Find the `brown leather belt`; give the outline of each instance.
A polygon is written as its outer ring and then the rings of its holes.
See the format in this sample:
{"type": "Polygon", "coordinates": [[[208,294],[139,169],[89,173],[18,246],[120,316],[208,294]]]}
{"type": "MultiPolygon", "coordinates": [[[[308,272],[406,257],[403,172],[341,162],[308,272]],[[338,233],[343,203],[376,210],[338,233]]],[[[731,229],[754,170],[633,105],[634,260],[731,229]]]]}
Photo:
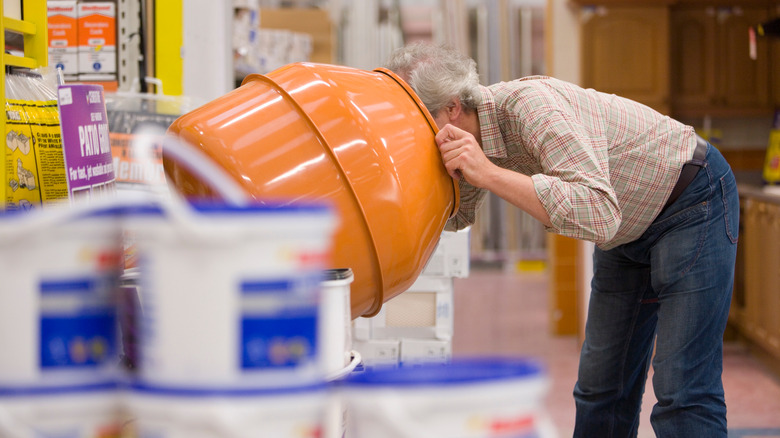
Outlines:
{"type": "Polygon", "coordinates": [[[708,142],[696,134],[696,138],[697,144],[692,159],[684,164],[677,182],[674,187],[663,209],[665,209],[675,202],[682,193],[693,180],[696,176],[700,168],[704,166],[704,161],[707,151],[708,142]]]}

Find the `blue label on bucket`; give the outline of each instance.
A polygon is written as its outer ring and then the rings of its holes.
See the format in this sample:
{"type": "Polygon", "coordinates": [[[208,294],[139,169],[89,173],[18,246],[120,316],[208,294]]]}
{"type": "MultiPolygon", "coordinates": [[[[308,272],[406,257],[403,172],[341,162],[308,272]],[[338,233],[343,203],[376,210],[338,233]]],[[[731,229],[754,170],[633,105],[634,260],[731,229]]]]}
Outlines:
{"type": "Polygon", "coordinates": [[[40,365],[42,369],[69,368],[92,368],[114,361],[117,353],[117,327],[116,310],[110,297],[111,284],[107,279],[97,278],[80,278],[67,280],[62,279],[42,281],[40,285],[40,365]]]}
{"type": "Polygon", "coordinates": [[[304,277],[293,279],[271,279],[259,281],[246,281],[241,284],[242,302],[241,329],[241,367],[245,370],[268,368],[292,368],[311,363],[315,360],[317,351],[318,301],[318,283],[314,278],[304,277]]]}
{"type": "Polygon", "coordinates": [[[242,318],[242,369],[267,368],[278,368],[295,367],[309,362],[314,358],[316,351],[316,329],[317,323],[316,312],[308,315],[288,316],[290,317],[281,316],[274,318],[254,318],[246,317],[242,318]]]}

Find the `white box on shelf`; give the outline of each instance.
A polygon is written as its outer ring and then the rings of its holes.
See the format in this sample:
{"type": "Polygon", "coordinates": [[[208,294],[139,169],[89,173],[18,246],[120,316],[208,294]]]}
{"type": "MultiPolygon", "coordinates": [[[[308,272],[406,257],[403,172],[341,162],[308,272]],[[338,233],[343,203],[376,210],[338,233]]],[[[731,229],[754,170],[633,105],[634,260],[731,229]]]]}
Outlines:
{"type": "Polygon", "coordinates": [[[407,366],[426,363],[446,363],[452,358],[452,341],[442,340],[402,339],[400,343],[400,365],[407,366]]]}
{"type": "Polygon", "coordinates": [[[449,231],[442,232],[440,239],[434,252],[431,256],[422,272],[421,276],[431,276],[454,277],[463,278],[468,277],[470,264],[470,226],[465,229],[453,232],[449,231]]]}
{"type": "Polygon", "coordinates": [[[83,74],[116,74],[116,2],[85,2],[78,4],[78,73],[83,74]]]}
{"type": "Polygon", "coordinates": [[[48,44],[48,52],[49,64],[61,70],[63,75],[69,78],[78,73],[78,13],[76,0],[49,0],[47,4],[48,44]]]}
{"type": "Polygon", "coordinates": [[[353,343],[353,349],[360,354],[363,367],[393,366],[398,366],[400,358],[400,342],[397,340],[355,340],[353,343]]]}
{"type": "Polygon", "coordinates": [[[353,321],[353,339],[398,339],[405,338],[438,339],[446,340],[451,339],[453,332],[454,318],[453,299],[453,279],[449,277],[424,277],[420,276],[408,290],[385,303],[378,314],[370,318],[358,318],[353,321]]]}

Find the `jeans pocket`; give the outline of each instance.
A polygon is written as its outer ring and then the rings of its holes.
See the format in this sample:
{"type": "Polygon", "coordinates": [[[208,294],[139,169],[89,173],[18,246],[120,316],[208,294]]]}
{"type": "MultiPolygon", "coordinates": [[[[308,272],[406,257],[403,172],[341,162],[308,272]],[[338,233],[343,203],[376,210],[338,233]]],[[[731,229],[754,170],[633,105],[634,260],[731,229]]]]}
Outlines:
{"type": "Polygon", "coordinates": [[[654,245],[651,263],[658,281],[665,283],[676,281],[687,273],[696,263],[703,248],[707,242],[712,202],[699,202],[654,225],[653,232],[660,237],[654,245]]]}
{"type": "Polygon", "coordinates": [[[731,242],[735,245],[738,241],[739,219],[739,199],[736,182],[733,174],[729,173],[720,178],[720,182],[722,193],[722,198],[724,209],[725,230],[731,242]]]}

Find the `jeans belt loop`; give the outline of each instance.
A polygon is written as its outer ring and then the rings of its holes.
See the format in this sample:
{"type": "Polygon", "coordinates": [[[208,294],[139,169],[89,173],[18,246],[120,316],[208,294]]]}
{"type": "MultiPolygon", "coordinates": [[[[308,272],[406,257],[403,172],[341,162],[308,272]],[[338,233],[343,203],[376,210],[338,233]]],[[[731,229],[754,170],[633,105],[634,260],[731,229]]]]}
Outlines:
{"type": "Polygon", "coordinates": [[[682,193],[693,180],[696,176],[700,168],[703,167],[706,156],[708,142],[696,134],[696,142],[697,142],[692,159],[684,164],[679,177],[663,209],[665,209],[675,202],[682,193]]]}

